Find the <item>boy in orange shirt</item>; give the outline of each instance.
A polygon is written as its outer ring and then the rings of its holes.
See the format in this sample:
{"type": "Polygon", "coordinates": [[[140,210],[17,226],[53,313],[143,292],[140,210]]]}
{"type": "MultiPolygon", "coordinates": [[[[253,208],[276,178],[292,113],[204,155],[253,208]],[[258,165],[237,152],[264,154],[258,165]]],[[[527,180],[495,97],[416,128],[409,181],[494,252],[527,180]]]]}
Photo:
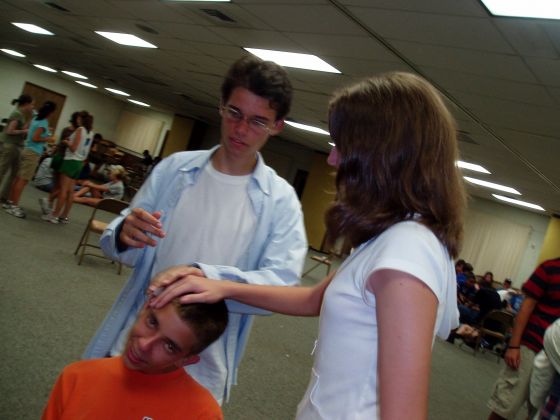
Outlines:
{"type": "Polygon", "coordinates": [[[213,304],[180,304],[177,299],[159,309],[152,309],[146,303],[130,332],[124,352],[120,357],[79,361],[67,366],[56,381],[41,420],[135,419],[172,420],[176,419],[223,420],[221,409],[210,393],[187,374],[182,367],[199,362],[198,354],[219,337],[227,326],[228,314],[224,301],[213,304]]]}

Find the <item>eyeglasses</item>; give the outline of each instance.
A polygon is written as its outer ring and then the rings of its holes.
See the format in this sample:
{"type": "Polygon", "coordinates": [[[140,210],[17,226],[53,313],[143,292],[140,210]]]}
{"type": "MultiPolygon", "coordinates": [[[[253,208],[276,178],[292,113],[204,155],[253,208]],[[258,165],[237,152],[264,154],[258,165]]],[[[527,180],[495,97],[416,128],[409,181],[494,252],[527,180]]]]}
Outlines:
{"type": "Polygon", "coordinates": [[[220,106],[220,114],[229,121],[232,122],[239,123],[246,120],[249,128],[256,132],[262,133],[264,132],[268,133],[271,129],[268,124],[268,122],[264,121],[258,117],[247,117],[239,110],[231,106],[220,106]]]}

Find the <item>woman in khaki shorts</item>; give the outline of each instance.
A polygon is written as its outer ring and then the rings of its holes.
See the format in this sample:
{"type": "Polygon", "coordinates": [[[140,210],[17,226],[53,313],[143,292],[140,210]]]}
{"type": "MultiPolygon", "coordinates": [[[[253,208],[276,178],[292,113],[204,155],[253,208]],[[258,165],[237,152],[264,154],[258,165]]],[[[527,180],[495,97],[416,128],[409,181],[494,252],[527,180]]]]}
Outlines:
{"type": "Polygon", "coordinates": [[[6,212],[16,217],[22,218],[26,217],[25,212],[19,206],[19,201],[22,193],[28,182],[32,179],[44,149],[44,143],[54,143],[55,139],[50,132],[48,124],[48,118],[56,110],[56,104],[50,101],[46,101],[33,119],[30,124],[24,149],[21,156],[19,170],[11,189],[9,198],[12,204],[6,210],[6,212]]]}
{"type": "Polygon", "coordinates": [[[22,94],[19,98],[12,100],[12,105],[17,105],[8,118],[6,126],[0,134],[0,185],[2,185],[0,192],[0,200],[6,203],[3,208],[9,208],[8,202],[11,186],[19,170],[19,163],[21,155],[28,132],[28,127],[31,120],[34,103],[33,99],[30,95],[22,94]]]}

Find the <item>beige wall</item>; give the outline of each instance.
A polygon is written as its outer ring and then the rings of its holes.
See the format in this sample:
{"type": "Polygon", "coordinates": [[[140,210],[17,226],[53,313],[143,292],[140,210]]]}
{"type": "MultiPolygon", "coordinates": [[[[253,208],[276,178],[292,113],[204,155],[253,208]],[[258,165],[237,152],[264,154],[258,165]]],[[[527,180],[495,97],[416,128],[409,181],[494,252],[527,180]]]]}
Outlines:
{"type": "Polygon", "coordinates": [[[302,205],[305,221],[306,232],[308,237],[309,245],[316,249],[320,249],[322,244],[326,229],[324,222],[324,215],[327,209],[335,197],[335,179],[333,173],[333,168],[326,163],[327,155],[320,153],[315,153],[313,157],[307,181],[302,198],[302,205]]]}
{"type": "Polygon", "coordinates": [[[174,115],[173,122],[169,134],[161,152],[161,157],[166,157],[174,153],[186,150],[191,136],[195,120],[177,115],[174,115]]]}
{"type": "MultiPolygon", "coordinates": [[[[66,96],[66,100],[54,135],[58,136],[64,127],[68,124],[71,114],[76,111],[87,110],[94,116],[94,132],[101,133],[104,138],[113,140],[123,110],[162,121],[164,127],[163,132],[170,128],[173,115],[171,113],[157,111],[152,108],[145,108],[134,105],[119,98],[106,95],[99,89],[92,89],[78,85],[70,78],[42,71],[23,61],[0,56],[0,90],[1,94],[0,109],[1,118],[7,117],[13,108],[10,102],[21,94],[25,81],[38,85],[66,96]]],[[[159,138],[155,150],[159,150],[163,138],[159,138]]]]}
{"type": "Polygon", "coordinates": [[[555,217],[551,217],[545,236],[539,257],[538,262],[540,263],[546,260],[560,257],[560,218],[555,217]]]}

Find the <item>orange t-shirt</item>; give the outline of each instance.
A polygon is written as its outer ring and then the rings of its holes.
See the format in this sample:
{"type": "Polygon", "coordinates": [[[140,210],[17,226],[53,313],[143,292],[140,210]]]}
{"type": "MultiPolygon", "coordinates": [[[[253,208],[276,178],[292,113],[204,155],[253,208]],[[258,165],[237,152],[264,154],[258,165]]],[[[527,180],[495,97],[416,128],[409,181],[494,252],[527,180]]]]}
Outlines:
{"type": "Polygon", "coordinates": [[[129,420],[222,420],[223,416],[220,407],[209,391],[199,384],[182,369],[163,374],[146,374],[128,369],[124,364],[121,357],[81,361],[71,364],[65,368],[57,380],[43,414],[42,420],[97,420],[102,419],[129,420]]]}

